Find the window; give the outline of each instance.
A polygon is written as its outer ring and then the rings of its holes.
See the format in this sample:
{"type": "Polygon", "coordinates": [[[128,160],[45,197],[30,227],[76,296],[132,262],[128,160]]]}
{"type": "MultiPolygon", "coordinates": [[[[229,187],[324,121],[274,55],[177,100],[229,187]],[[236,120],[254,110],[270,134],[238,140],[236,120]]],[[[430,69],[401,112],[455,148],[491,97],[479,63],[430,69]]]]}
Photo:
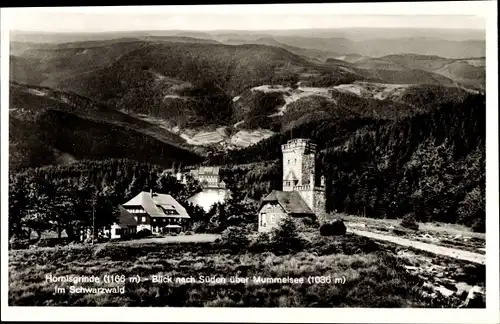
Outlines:
{"type": "Polygon", "coordinates": [[[142,218],[142,222],[145,223],[146,222],[146,218],[144,215],[142,218]]]}
{"type": "Polygon", "coordinates": [[[261,223],[259,224],[264,227],[266,226],[265,223],[265,218],[267,214],[266,213],[262,213],[260,219],[261,223]]]}
{"type": "Polygon", "coordinates": [[[273,224],[276,222],[275,215],[270,214],[272,215],[271,216],[270,223],[273,224]]]}
{"type": "Polygon", "coordinates": [[[135,221],[137,222],[138,218],[137,216],[134,216],[135,221]]]}
{"type": "Polygon", "coordinates": [[[121,233],[120,229],[121,230],[120,228],[116,228],[115,230],[115,234],[118,235],[122,234],[121,233]]]}
{"type": "Polygon", "coordinates": [[[156,220],[157,219],[153,218],[153,222],[156,222],[156,220]]]}

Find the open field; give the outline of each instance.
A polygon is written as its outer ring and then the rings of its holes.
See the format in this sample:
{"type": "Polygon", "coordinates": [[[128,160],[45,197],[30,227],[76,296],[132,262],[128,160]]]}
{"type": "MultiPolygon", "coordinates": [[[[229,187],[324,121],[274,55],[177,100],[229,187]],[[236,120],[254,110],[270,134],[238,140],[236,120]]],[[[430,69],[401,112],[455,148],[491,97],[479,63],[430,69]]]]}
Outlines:
{"type": "Polygon", "coordinates": [[[283,94],[283,99],[285,100],[285,104],[277,109],[279,111],[276,113],[269,116],[279,116],[283,115],[287,108],[290,104],[295,102],[300,99],[310,96],[320,96],[328,98],[332,98],[329,92],[329,88],[311,87],[304,87],[300,86],[301,82],[298,82],[296,90],[291,88],[280,85],[276,85],[272,86],[268,85],[262,85],[251,89],[252,91],[271,92],[278,92],[283,94]]]}
{"type": "Polygon", "coordinates": [[[145,240],[132,242],[112,243],[90,246],[72,246],[9,251],[9,305],[136,306],[220,306],[279,307],[456,307],[462,302],[458,296],[428,295],[423,290],[424,280],[406,270],[403,263],[397,255],[386,251],[370,239],[348,234],[346,236],[333,238],[315,237],[304,251],[280,255],[264,250],[256,250],[249,246],[242,247],[236,251],[216,243],[172,243],[160,244],[145,240]],[[50,274],[54,276],[89,276],[122,275],[126,278],[140,276],[141,282],[107,283],[54,283],[46,280],[45,276],[50,274]],[[94,294],[90,293],[71,293],[71,285],[89,287],[123,287],[123,293],[94,294]],[[305,281],[301,283],[267,283],[254,281],[254,277],[291,277],[305,281]],[[192,282],[153,283],[153,275],[176,278],[194,278],[192,282]],[[308,283],[308,277],[315,276],[332,279],[331,283],[308,283]],[[249,278],[247,283],[230,283],[230,277],[249,278]],[[55,293],[55,287],[65,288],[65,292],[55,293]],[[218,283],[212,282],[214,278],[220,278],[218,283]]]}

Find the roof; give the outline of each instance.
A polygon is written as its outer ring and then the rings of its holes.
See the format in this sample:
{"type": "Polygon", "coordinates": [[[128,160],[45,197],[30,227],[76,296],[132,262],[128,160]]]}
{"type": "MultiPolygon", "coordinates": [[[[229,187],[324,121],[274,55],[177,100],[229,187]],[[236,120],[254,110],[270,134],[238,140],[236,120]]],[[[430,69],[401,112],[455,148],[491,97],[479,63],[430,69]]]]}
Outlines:
{"type": "Polygon", "coordinates": [[[142,192],[127,202],[123,204],[124,207],[141,206],[146,212],[149,216],[154,217],[165,217],[186,218],[190,218],[185,208],[179,203],[170,195],[166,194],[153,193],[153,195],[149,192],[142,192]],[[178,214],[172,215],[166,214],[163,210],[175,210],[178,214]]]}
{"type": "Polygon", "coordinates": [[[194,175],[219,175],[219,167],[201,167],[195,170],[191,170],[190,173],[194,175]]]}
{"type": "Polygon", "coordinates": [[[267,202],[276,202],[281,205],[285,212],[292,214],[314,214],[310,208],[307,205],[298,192],[294,191],[281,191],[274,190],[270,194],[263,198],[259,209],[267,202]]]}
{"type": "Polygon", "coordinates": [[[165,226],[165,228],[181,228],[181,226],[179,225],[169,225],[165,226]]]}
{"type": "Polygon", "coordinates": [[[118,225],[126,227],[127,226],[137,226],[137,223],[135,219],[132,214],[127,211],[122,205],[119,205],[118,224],[118,225]]]}

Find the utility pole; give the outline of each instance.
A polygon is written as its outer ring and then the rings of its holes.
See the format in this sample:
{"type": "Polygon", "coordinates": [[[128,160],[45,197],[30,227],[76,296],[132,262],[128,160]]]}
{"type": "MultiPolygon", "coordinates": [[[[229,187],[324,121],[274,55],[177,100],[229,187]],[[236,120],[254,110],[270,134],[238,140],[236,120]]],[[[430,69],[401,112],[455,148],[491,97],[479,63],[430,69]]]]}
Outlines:
{"type": "Polygon", "coordinates": [[[95,197],[93,197],[92,200],[92,245],[94,245],[95,228],[95,218],[94,214],[95,206],[95,197]]]}

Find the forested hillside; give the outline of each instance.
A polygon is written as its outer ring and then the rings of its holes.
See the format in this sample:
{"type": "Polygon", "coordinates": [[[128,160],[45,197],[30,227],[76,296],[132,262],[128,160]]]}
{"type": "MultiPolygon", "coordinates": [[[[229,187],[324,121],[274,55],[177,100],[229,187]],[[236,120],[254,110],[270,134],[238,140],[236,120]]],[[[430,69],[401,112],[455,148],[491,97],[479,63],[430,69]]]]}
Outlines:
{"type": "MultiPolygon", "coordinates": [[[[77,76],[60,85],[61,89],[74,91],[107,103],[119,109],[163,118],[181,126],[186,125],[197,126],[208,123],[225,124],[230,121],[233,113],[232,98],[239,95],[245,90],[264,84],[279,84],[290,85],[296,83],[300,74],[306,72],[314,76],[321,73],[332,73],[337,71],[334,66],[326,70],[309,62],[305,59],[279,48],[259,45],[232,46],[213,44],[192,44],[154,43],[145,45],[141,48],[127,53],[111,65],[84,76],[77,76]]],[[[331,75],[338,81],[349,72],[339,72],[331,75]]]]}
{"type": "Polygon", "coordinates": [[[164,166],[170,166],[175,160],[190,164],[201,161],[199,156],[182,147],[182,139],[166,130],[124,114],[88,99],[74,94],[57,91],[49,88],[28,86],[15,83],[10,84],[9,153],[9,162],[11,170],[16,171],[28,167],[34,167],[83,159],[130,158],[138,160],[154,162],[164,166]]]}
{"type": "MultiPolygon", "coordinates": [[[[281,144],[292,138],[311,138],[318,146],[318,168],[323,171],[327,179],[327,209],[354,214],[363,214],[370,217],[399,217],[413,212],[420,221],[456,222],[472,226],[477,230],[484,230],[485,206],[485,96],[470,94],[461,102],[450,101],[423,113],[393,121],[386,121],[369,118],[350,118],[334,121],[314,121],[303,124],[286,133],[274,136],[248,148],[229,152],[227,156],[214,155],[209,162],[217,164],[223,159],[228,163],[241,164],[263,161],[281,160],[281,144]]],[[[251,192],[260,180],[241,180],[251,192]]],[[[277,171],[273,177],[278,182],[281,176],[277,171]]]]}

